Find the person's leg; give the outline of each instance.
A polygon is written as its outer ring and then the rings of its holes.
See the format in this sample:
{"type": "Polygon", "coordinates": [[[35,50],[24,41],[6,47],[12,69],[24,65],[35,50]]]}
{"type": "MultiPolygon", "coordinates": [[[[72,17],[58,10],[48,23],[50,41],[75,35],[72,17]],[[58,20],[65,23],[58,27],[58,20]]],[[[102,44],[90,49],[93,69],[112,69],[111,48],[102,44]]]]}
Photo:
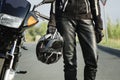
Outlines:
{"type": "Polygon", "coordinates": [[[84,80],[95,80],[97,68],[97,57],[98,59],[97,52],[96,41],[95,37],[94,28],[91,20],[80,20],[78,21],[77,30],[78,36],[81,46],[82,50],[85,63],[84,74],[84,80]]]}
{"type": "Polygon", "coordinates": [[[76,75],[77,75],[77,71],[76,67],[77,69],[76,56],[76,43],[75,38],[76,34],[75,31],[75,27],[73,26],[75,26],[72,20],[64,19],[63,19],[57,22],[57,24],[58,31],[59,31],[63,37],[64,41],[64,48],[63,52],[64,64],[64,70],[65,74],[64,72],[65,80],[77,80],[76,75]]]}

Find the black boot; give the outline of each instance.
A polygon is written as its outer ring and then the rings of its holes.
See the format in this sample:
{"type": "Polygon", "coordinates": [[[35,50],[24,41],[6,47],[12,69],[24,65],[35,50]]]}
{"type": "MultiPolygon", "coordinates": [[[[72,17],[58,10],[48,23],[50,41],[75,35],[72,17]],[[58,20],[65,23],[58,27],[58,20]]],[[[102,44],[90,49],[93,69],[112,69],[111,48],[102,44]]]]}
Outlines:
{"type": "Polygon", "coordinates": [[[65,80],[77,80],[76,75],[77,77],[77,72],[75,71],[65,71],[65,80]]]}
{"type": "Polygon", "coordinates": [[[95,80],[96,76],[97,69],[95,68],[91,68],[90,66],[88,67],[89,66],[85,67],[84,72],[84,80],[95,80]]]}

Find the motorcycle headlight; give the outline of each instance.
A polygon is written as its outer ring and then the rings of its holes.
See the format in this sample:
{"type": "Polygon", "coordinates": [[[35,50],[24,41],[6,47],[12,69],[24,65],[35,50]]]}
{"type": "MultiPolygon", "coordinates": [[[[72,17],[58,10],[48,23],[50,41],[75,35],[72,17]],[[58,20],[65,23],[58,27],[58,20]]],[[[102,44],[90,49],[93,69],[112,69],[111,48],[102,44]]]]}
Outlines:
{"type": "Polygon", "coordinates": [[[17,17],[6,14],[1,13],[0,16],[0,23],[1,25],[6,26],[12,28],[19,28],[23,20],[22,18],[17,17]]]}

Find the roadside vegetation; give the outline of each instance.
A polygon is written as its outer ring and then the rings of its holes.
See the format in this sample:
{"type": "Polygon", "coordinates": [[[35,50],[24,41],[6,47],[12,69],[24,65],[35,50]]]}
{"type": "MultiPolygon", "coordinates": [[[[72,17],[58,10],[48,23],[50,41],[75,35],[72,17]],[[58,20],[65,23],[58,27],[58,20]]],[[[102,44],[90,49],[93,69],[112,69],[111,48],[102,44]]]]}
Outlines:
{"type": "MultiPolygon", "coordinates": [[[[106,31],[102,31],[104,32],[104,37],[101,43],[99,44],[101,45],[113,48],[120,49],[120,21],[119,20],[115,22],[117,23],[112,23],[110,19],[109,19],[107,23],[108,33],[108,38],[106,41],[105,32],[106,31]]],[[[45,21],[43,22],[38,25],[33,27],[26,31],[26,36],[27,42],[38,41],[38,39],[46,33],[47,27],[47,21],[45,21]]]]}
{"type": "MultiPolygon", "coordinates": [[[[108,37],[107,41],[105,35],[103,39],[103,41],[99,44],[102,45],[113,48],[120,49],[120,21],[119,20],[115,21],[117,22],[113,24],[110,19],[109,19],[107,23],[108,37]]],[[[104,30],[104,32],[105,32],[105,31],[104,30]]]]}
{"type": "Polygon", "coordinates": [[[45,21],[40,24],[36,26],[34,26],[26,31],[26,36],[25,34],[26,40],[27,42],[31,42],[39,40],[38,39],[46,33],[47,27],[47,22],[45,21]],[[37,37],[37,40],[36,39],[37,37]]]}

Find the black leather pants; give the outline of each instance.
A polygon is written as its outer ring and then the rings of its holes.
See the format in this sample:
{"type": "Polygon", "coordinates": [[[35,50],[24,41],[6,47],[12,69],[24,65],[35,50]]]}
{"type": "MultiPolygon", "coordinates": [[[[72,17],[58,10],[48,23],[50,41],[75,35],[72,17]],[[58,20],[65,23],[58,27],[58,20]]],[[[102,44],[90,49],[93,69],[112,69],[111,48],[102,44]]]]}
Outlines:
{"type": "Polygon", "coordinates": [[[64,48],[63,52],[64,64],[64,70],[65,80],[77,80],[76,75],[77,77],[77,70],[76,53],[76,34],[77,34],[79,39],[80,45],[82,49],[84,61],[85,62],[84,75],[84,80],[95,80],[96,73],[97,69],[97,56],[98,58],[96,51],[96,43],[94,31],[92,20],[75,20],[64,18],[57,20],[57,28],[59,32],[60,32],[64,39],[64,48]]]}

